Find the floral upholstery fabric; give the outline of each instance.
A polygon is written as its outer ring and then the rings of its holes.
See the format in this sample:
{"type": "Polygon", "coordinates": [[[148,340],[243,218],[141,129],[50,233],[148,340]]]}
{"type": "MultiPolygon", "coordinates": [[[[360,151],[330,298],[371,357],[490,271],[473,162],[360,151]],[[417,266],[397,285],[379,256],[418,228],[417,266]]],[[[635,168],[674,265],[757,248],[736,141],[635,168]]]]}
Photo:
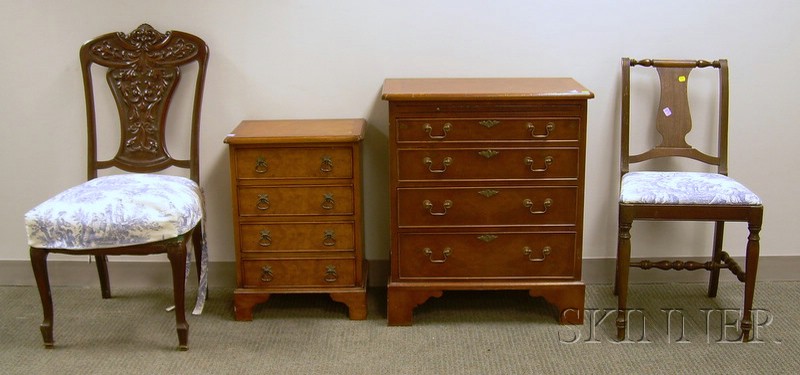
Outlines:
{"type": "Polygon", "coordinates": [[[38,248],[73,249],[112,248],[154,242],[176,237],[189,231],[196,226],[202,217],[202,202],[199,186],[191,180],[182,177],[146,174],[124,174],[96,178],[62,192],[39,205],[25,214],[29,246],[38,248]]]}
{"type": "MultiPolygon", "coordinates": [[[[202,189],[193,181],[184,177],[149,174],[120,174],[96,178],[64,191],[35,207],[25,214],[25,221],[28,237],[28,244],[32,247],[47,249],[81,250],[99,248],[112,248],[156,242],[182,235],[193,229],[205,215],[202,189]]],[[[207,252],[204,227],[203,233],[200,283],[194,315],[201,314],[205,299],[207,280],[207,252]]],[[[191,250],[187,255],[187,278],[192,254],[191,250]]]]}
{"type": "Polygon", "coordinates": [[[762,205],[761,200],[758,196],[743,185],[730,177],[715,173],[685,172],[661,172],[644,171],[640,172],[630,172],[624,175],[622,179],[620,193],[620,203],[656,204],[741,205],[762,205]]]}

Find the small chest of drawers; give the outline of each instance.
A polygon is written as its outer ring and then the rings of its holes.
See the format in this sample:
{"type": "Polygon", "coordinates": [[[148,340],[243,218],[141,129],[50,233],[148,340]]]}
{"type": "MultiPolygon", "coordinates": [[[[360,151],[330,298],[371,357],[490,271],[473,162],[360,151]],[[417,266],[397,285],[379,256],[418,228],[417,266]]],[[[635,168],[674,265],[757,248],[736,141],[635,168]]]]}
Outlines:
{"type": "Polygon", "coordinates": [[[382,96],[389,104],[391,271],[388,287],[388,325],[411,325],[413,308],[432,297],[440,297],[443,290],[480,290],[525,289],[533,296],[542,296],[558,308],[561,323],[582,323],[585,287],[581,279],[581,257],[587,100],[594,95],[570,78],[492,79],[386,79],[382,96]]]}
{"type": "Polygon", "coordinates": [[[362,206],[361,143],[366,125],[363,119],[338,120],[278,120],[244,121],[225,138],[230,153],[232,204],[237,275],[237,287],[234,292],[234,307],[236,320],[252,320],[252,309],[256,304],[266,302],[273,293],[329,293],[332,299],[348,305],[350,319],[366,319],[367,264],[364,258],[362,206]]]}

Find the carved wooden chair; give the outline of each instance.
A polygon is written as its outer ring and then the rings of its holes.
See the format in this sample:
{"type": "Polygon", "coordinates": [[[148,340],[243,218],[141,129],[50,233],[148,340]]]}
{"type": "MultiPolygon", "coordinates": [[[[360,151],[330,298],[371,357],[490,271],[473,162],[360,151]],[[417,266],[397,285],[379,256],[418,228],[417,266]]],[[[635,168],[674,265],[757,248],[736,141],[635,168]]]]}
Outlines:
{"type": "Polygon", "coordinates": [[[49,254],[93,255],[96,260],[103,299],[111,297],[107,267],[107,255],[141,255],[166,253],[171,265],[174,292],[175,314],[180,350],[186,350],[188,343],[188,324],[185,317],[184,294],[185,282],[191,256],[187,246],[191,240],[197,260],[197,271],[200,285],[195,313],[199,313],[207,291],[205,274],[206,254],[203,222],[204,210],[199,178],[199,129],[201,105],[209,49],[204,41],[193,35],[177,31],[161,33],[144,23],[129,34],[109,33],[89,41],[79,48],[85,94],[88,131],[88,181],[58,194],[29,211],[25,217],[31,261],[43,308],[44,317],[41,329],[45,347],[53,348],[53,307],[46,261],[49,254]],[[188,159],[176,159],[167,151],[166,138],[167,112],[181,77],[181,69],[195,62],[197,67],[192,103],[188,159]],[[93,76],[93,70],[103,71],[119,113],[120,129],[119,147],[113,159],[101,160],[98,156],[98,128],[93,76]],[[157,173],[169,168],[186,170],[189,178],[157,173]],[[110,168],[113,174],[98,175],[98,171],[110,168]]]}
{"type": "Polygon", "coordinates": [[[619,230],[615,292],[618,296],[617,336],[621,340],[625,339],[629,267],[683,270],[710,270],[708,297],[716,297],[720,269],[727,268],[744,284],[744,300],[741,322],[742,339],[748,342],[752,323],[751,314],[759,253],[759,234],[762,223],[763,206],[759,197],[739,182],[728,176],[727,140],[728,130],[728,65],[726,60],[713,61],[665,60],[637,60],[622,58],[621,157],[621,183],[619,203],[619,230]],[[634,220],[685,221],[703,221],[716,222],[710,262],[666,261],[653,262],[647,260],[631,263],[631,228],[634,220]],[[688,93],[689,73],[696,68],[717,68],[719,75],[718,146],[714,157],[687,144],[687,135],[692,128],[688,93]],[[656,68],[661,88],[655,123],[656,129],[661,136],[660,144],[642,153],[631,155],[629,145],[630,136],[631,68],[636,66],[656,68]],[[745,272],[722,248],[725,221],[746,222],[749,229],[746,251],[745,272]],[[716,173],[662,171],[629,171],[629,165],[659,158],[684,158],[709,165],[716,173]]]}

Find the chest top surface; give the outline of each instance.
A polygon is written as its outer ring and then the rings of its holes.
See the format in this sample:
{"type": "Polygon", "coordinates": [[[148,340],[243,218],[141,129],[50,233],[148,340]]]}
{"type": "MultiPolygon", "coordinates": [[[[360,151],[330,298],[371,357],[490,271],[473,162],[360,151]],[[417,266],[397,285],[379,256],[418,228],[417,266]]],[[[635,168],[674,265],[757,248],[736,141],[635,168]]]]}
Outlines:
{"type": "Polygon", "coordinates": [[[540,100],[579,99],[589,99],[594,97],[593,93],[572,78],[408,78],[404,79],[385,79],[381,98],[388,101],[404,101],[469,100],[479,99],[484,100],[517,100],[536,99],[540,100]]]}
{"type": "Polygon", "coordinates": [[[363,139],[367,121],[363,119],[325,119],[315,120],[244,120],[225,138],[225,143],[232,144],[241,144],[296,143],[319,143],[342,142],[357,142],[363,139]]]}

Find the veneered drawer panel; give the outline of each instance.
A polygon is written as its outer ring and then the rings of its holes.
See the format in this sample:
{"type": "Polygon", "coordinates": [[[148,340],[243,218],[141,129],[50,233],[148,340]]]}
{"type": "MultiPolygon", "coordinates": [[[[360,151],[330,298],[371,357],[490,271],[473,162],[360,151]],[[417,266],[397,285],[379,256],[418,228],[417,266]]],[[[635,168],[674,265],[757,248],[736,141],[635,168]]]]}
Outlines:
{"type": "Polygon", "coordinates": [[[314,259],[292,260],[246,260],[242,262],[244,281],[244,287],[304,287],[327,286],[353,286],[355,282],[355,274],[354,259],[314,259]]]}
{"type": "Polygon", "coordinates": [[[400,278],[491,278],[518,277],[539,278],[568,277],[573,274],[575,263],[576,234],[571,232],[557,233],[544,232],[530,233],[517,233],[492,232],[480,233],[400,234],[398,248],[399,272],[400,278]]]}
{"type": "Polygon", "coordinates": [[[316,148],[312,147],[297,148],[293,147],[280,147],[270,148],[264,147],[262,148],[239,148],[235,150],[236,164],[236,176],[240,179],[277,179],[300,178],[350,178],[353,174],[353,162],[352,149],[343,147],[316,148]]]}
{"type": "Polygon", "coordinates": [[[402,149],[398,150],[399,160],[399,180],[443,180],[488,179],[578,179],[578,148],[486,148],[450,149],[445,148],[427,149],[402,149]]]}
{"type": "Polygon", "coordinates": [[[435,142],[492,141],[502,140],[515,141],[577,141],[580,136],[580,118],[556,118],[448,118],[412,119],[401,119],[397,121],[397,136],[398,142],[435,142]]]}
{"type": "Polygon", "coordinates": [[[244,224],[240,225],[241,251],[246,253],[251,252],[271,252],[308,250],[337,251],[354,249],[354,223],[340,223],[332,222],[330,223],[272,223],[244,224]]]}
{"type": "Polygon", "coordinates": [[[428,226],[474,225],[491,226],[516,225],[574,225],[577,217],[576,208],[576,187],[569,187],[455,187],[451,188],[400,188],[397,195],[399,212],[399,227],[428,226]]]}
{"type": "Polygon", "coordinates": [[[348,186],[249,186],[239,187],[238,194],[239,215],[244,216],[301,215],[352,215],[354,211],[354,200],[352,187],[348,186]]]}

